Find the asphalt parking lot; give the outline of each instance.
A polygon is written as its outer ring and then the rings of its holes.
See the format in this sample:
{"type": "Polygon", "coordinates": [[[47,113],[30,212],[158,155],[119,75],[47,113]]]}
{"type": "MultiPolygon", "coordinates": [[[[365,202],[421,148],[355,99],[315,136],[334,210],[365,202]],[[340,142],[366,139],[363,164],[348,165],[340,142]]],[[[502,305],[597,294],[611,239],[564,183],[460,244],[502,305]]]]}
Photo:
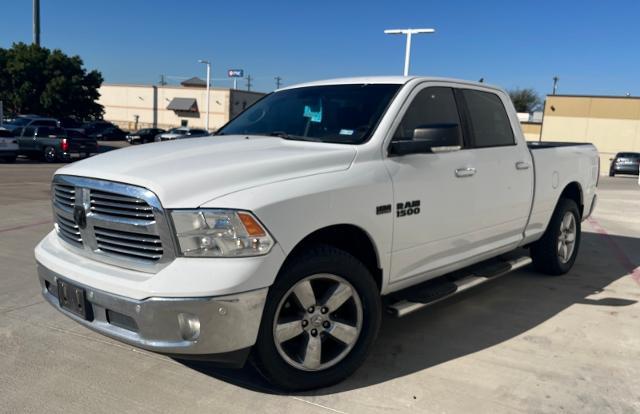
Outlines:
{"type": "Polygon", "coordinates": [[[368,361],[353,377],[334,387],[304,394],[282,395],[273,390],[249,367],[238,371],[215,369],[203,363],[186,364],[124,345],[85,329],[60,314],[40,297],[32,248],[52,227],[48,183],[57,166],[38,163],[18,162],[12,165],[0,164],[0,400],[0,412],[234,412],[277,413],[297,411],[317,413],[436,412],[457,413],[480,412],[549,412],[640,413],[640,188],[635,177],[600,177],[599,205],[593,217],[583,224],[583,245],[573,272],[560,278],[541,276],[528,267],[471,291],[400,320],[385,318],[380,336],[368,361]]]}

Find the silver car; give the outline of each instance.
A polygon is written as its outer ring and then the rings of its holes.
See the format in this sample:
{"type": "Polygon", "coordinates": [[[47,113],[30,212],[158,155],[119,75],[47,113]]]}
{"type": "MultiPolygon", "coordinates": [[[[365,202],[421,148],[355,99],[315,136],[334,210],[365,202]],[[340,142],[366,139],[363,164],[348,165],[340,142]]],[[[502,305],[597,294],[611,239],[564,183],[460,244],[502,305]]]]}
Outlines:
{"type": "Polygon", "coordinates": [[[207,131],[203,129],[197,129],[185,127],[180,127],[178,128],[174,128],[164,133],[158,134],[155,138],[155,142],[158,142],[171,140],[188,138],[201,137],[209,135],[207,131]]]}

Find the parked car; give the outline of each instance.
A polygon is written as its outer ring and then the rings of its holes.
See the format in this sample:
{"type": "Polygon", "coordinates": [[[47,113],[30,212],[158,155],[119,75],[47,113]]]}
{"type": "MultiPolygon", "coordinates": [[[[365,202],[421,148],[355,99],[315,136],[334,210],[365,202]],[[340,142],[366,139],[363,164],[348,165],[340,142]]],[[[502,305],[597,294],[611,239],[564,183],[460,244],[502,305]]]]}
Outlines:
{"type": "Polygon", "coordinates": [[[164,133],[159,134],[155,138],[156,142],[187,138],[203,137],[204,136],[210,135],[207,131],[203,129],[199,129],[184,127],[180,127],[178,128],[174,128],[164,133]]]}
{"type": "Polygon", "coordinates": [[[640,175],[640,153],[634,152],[621,152],[617,153],[615,157],[610,159],[611,161],[609,176],[613,177],[617,174],[623,174],[640,175]]]}
{"type": "Polygon", "coordinates": [[[16,135],[20,134],[22,129],[28,126],[36,127],[41,126],[58,127],[59,123],[57,119],[53,118],[46,118],[35,115],[29,115],[27,116],[19,116],[15,118],[11,121],[3,124],[3,128],[13,131],[16,135]]]}
{"type": "Polygon", "coordinates": [[[96,132],[86,134],[90,137],[97,140],[126,140],[127,133],[118,127],[116,126],[112,126],[100,130],[96,132]]]}
{"type": "Polygon", "coordinates": [[[161,134],[166,132],[165,130],[158,128],[145,128],[132,133],[127,135],[126,138],[129,143],[133,145],[136,144],[142,144],[147,143],[154,142],[156,135],[161,134]]]}
{"type": "Polygon", "coordinates": [[[592,144],[543,142],[528,146],[509,95],[502,89],[482,83],[419,77],[363,77],[312,83],[280,89],[257,102],[222,128],[216,139],[176,141],[169,152],[161,145],[138,146],[111,152],[59,169],[52,178],[55,227],[35,249],[42,294],[49,303],[76,322],[125,343],[180,358],[203,358],[240,367],[251,353],[260,373],[281,389],[298,390],[328,386],[349,376],[364,362],[378,334],[383,310],[400,317],[531,263],[539,272],[557,276],[571,271],[581,243],[581,224],[595,207],[599,160],[596,148],[592,144]]]}
{"type": "Polygon", "coordinates": [[[18,146],[17,140],[13,132],[9,130],[0,128],[0,160],[4,162],[14,162],[17,156],[19,147],[18,146]]]}
{"type": "Polygon", "coordinates": [[[88,157],[98,152],[97,141],[82,134],[77,131],[67,131],[58,127],[41,126],[39,127],[29,126],[24,128],[17,139],[19,147],[19,154],[32,158],[38,158],[48,162],[67,161],[83,157],[88,157]]]}
{"type": "Polygon", "coordinates": [[[59,126],[67,130],[71,129],[80,131],[84,132],[84,124],[79,120],[74,117],[63,117],[59,119],[59,126]]]}

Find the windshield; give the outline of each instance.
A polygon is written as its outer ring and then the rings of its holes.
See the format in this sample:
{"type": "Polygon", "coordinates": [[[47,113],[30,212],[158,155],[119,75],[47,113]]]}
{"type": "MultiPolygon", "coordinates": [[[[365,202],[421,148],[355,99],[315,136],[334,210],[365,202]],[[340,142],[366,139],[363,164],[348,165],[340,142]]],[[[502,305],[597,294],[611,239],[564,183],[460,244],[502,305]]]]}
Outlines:
{"type": "Polygon", "coordinates": [[[220,130],[217,134],[243,134],[279,136],[286,139],[353,144],[358,144],[367,140],[390,101],[400,86],[396,84],[350,84],[307,87],[284,90],[270,94],[246,110],[220,130]]]}

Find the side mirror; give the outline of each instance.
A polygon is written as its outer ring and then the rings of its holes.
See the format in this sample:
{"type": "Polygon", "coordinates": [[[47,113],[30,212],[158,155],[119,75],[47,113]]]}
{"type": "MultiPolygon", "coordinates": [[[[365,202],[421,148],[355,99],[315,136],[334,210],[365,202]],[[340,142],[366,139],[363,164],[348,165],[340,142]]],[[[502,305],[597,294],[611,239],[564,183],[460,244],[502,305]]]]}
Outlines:
{"type": "Polygon", "coordinates": [[[405,140],[392,141],[389,151],[390,155],[403,155],[421,153],[438,153],[456,151],[461,149],[460,140],[461,136],[459,124],[433,124],[417,127],[413,132],[413,139],[405,140]]]}

